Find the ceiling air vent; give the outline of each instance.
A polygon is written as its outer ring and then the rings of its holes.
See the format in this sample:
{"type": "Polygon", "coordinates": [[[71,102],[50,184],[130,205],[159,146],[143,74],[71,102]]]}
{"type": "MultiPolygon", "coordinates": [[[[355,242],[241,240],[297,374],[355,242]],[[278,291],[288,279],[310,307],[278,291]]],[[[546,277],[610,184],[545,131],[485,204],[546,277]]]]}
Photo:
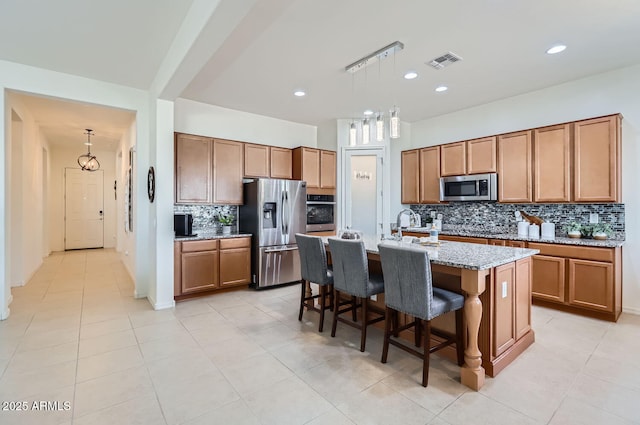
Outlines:
{"type": "Polygon", "coordinates": [[[431,66],[437,70],[441,69],[454,63],[462,60],[461,57],[451,52],[447,52],[447,53],[426,63],[431,66]]]}

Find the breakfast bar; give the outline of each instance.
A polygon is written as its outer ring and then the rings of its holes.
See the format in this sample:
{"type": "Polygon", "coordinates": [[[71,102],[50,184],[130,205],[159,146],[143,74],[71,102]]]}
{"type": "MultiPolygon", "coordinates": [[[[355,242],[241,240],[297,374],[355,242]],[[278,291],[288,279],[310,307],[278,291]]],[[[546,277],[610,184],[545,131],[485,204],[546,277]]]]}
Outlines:
{"type": "MultiPolygon", "coordinates": [[[[464,314],[467,332],[464,364],[461,368],[461,382],[475,391],[484,385],[485,373],[494,377],[534,342],[534,333],[531,327],[531,257],[540,251],[534,249],[518,248],[447,241],[439,241],[435,246],[392,240],[381,240],[371,237],[363,236],[371,268],[381,267],[377,244],[409,246],[427,250],[431,263],[434,285],[465,295],[464,314]]],[[[450,326],[445,317],[441,322],[434,321],[434,326],[446,328],[450,326]]],[[[384,307],[384,298],[382,293],[372,304],[384,307]]],[[[406,317],[405,322],[412,320],[406,317]]]]}

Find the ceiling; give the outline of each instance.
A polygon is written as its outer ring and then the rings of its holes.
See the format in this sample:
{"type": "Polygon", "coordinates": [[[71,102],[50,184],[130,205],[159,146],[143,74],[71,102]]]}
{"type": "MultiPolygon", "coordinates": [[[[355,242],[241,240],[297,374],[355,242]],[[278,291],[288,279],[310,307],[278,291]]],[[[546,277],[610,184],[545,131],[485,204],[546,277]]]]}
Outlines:
{"type": "MultiPolygon", "coordinates": [[[[413,122],[611,70],[640,63],[640,3],[636,0],[566,0],[560,1],[488,0],[471,2],[463,0],[435,1],[425,0],[219,0],[224,3],[242,1],[249,10],[202,66],[190,72],[194,76],[179,96],[183,98],[315,126],[337,118],[360,117],[366,108],[386,110],[397,103],[403,121],[413,122]],[[344,67],[394,41],[404,42],[404,49],[354,74],[346,73],[344,67]],[[439,71],[424,63],[451,50],[464,59],[439,71]],[[546,55],[546,49],[557,43],[567,44],[565,53],[546,55]],[[415,80],[403,80],[402,75],[411,69],[419,74],[415,80]],[[445,93],[435,93],[435,87],[442,84],[450,87],[445,93]],[[308,93],[300,99],[292,94],[299,88],[308,93]]],[[[4,0],[0,17],[0,59],[26,64],[148,90],[185,17],[197,7],[199,2],[166,0],[112,0],[108,2],[25,0],[4,0]]],[[[54,126],[53,121],[45,119],[48,109],[44,107],[35,115],[54,126]]],[[[78,114],[75,123],[83,121],[81,109],[64,104],[78,114]]]]}

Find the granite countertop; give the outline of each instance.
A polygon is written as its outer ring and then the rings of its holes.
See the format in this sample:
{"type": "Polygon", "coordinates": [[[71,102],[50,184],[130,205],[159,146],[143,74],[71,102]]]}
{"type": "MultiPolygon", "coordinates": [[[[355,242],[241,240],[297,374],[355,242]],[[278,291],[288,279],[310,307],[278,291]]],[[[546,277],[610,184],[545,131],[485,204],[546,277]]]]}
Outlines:
{"type": "MultiPolygon", "coordinates": [[[[440,246],[423,246],[421,244],[390,240],[381,240],[371,237],[364,236],[363,239],[367,252],[374,254],[378,254],[378,244],[397,246],[411,247],[427,251],[432,264],[448,266],[473,270],[485,270],[521,259],[532,256],[540,252],[536,249],[518,248],[448,241],[440,241],[440,246]]],[[[323,237],[325,244],[328,244],[329,237],[323,237]]]]}
{"type": "Polygon", "coordinates": [[[241,233],[233,232],[235,233],[226,234],[218,233],[216,229],[194,229],[193,233],[197,234],[195,236],[175,237],[175,241],[189,241],[202,240],[221,239],[234,238],[245,237],[249,237],[253,235],[246,233],[241,233]]]}
{"type": "MultiPolygon", "coordinates": [[[[624,240],[614,239],[599,240],[582,238],[556,237],[552,239],[535,239],[519,236],[515,233],[504,233],[481,230],[465,229],[458,230],[445,228],[438,234],[445,235],[467,237],[475,237],[479,238],[523,241],[539,243],[560,244],[596,247],[613,248],[623,246],[625,242],[624,240]]],[[[410,227],[402,230],[408,232],[429,234],[430,227],[419,227],[412,228],[410,227]]]]}

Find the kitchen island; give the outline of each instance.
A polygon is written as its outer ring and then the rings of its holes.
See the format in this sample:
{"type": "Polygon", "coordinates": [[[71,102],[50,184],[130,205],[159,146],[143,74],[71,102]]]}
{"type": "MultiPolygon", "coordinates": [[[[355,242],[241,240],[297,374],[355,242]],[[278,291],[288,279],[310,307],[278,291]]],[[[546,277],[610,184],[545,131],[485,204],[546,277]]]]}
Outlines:
{"type": "MultiPolygon", "coordinates": [[[[490,376],[495,376],[534,342],[534,333],[531,327],[531,257],[539,252],[532,249],[442,241],[436,247],[388,240],[382,241],[364,236],[364,240],[371,268],[380,267],[378,244],[411,246],[426,250],[430,258],[434,284],[465,295],[464,313],[467,336],[465,351],[465,362],[461,369],[461,382],[476,391],[484,385],[485,372],[490,376]]],[[[381,293],[373,304],[384,308],[384,297],[381,293]]],[[[434,321],[434,327],[447,326],[445,317],[442,324],[434,321]]],[[[405,323],[412,319],[405,317],[405,323]]]]}

